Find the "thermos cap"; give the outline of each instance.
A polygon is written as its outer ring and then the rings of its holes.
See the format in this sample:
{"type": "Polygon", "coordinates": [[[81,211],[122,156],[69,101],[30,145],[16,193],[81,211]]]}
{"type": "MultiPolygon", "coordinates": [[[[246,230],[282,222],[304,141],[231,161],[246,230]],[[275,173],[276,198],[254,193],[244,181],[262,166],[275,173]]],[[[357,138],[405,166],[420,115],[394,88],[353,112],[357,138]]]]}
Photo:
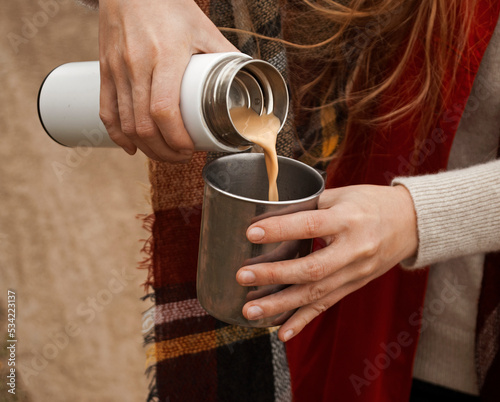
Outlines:
{"type": "Polygon", "coordinates": [[[239,148],[253,144],[239,132],[234,125],[230,115],[230,109],[238,107],[245,107],[253,109],[259,115],[271,113],[278,117],[281,123],[280,130],[285,121],[288,111],[288,92],[285,81],[277,69],[265,61],[252,59],[245,55],[236,53],[212,70],[206,81],[203,99],[203,110],[205,119],[211,131],[219,141],[228,146],[239,148]]]}

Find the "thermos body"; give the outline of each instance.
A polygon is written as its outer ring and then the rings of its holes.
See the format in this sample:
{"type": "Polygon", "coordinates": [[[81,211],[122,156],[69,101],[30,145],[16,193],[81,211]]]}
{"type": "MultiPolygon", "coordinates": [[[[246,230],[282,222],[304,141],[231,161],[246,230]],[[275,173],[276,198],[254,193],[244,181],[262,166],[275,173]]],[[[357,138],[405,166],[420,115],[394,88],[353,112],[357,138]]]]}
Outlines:
{"type": "MultiPolygon", "coordinates": [[[[288,93],[286,85],[280,73],[270,64],[241,53],[212,53],[192,56],[183,76],[180,94],[180,109],[184,124],[193,141],[196,151],[238,152],[246,150],[253,144],[239,133],[234,126],[229,113],[230,108],[244,106],[252,108],[259,114],[274,113],[280,120],[283,126],[288,110],[288,93]]],[[[100,82],[99,61],[67,63],[56,68],[46,77],[40,88],[38,99],[38,108],[40,120],[45,130],[52,139],[65,146],[74,147],[81,145],[99,147],[118,147],[109,137],[99,115],[99,104],[100,82]]]]}
{"type": "Polygon", "coordinates": [[[101,147],[118,147],[108,136],[105,128],[99,117],[100,72],[98,62],[74,62],[62,65],[54,69],[45,79],[40,89],[38,99],[38,109],[40,120],[47,134],[55,141],[65,146],[74,147],[81,145],[82,141],[88,141],[92,138],[91,145],[101,147]]]}

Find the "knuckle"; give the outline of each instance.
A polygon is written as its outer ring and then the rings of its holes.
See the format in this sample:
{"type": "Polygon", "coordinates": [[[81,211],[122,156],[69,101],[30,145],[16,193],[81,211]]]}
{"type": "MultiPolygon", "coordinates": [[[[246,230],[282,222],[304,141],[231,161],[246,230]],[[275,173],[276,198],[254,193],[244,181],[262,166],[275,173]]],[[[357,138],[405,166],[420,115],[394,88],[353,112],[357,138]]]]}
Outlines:
{"type": "Polygon", "coordinates": [[[376,269],[375,265],[370,263],[364,263],[366,264],[362,264],[359,270],[362,278],[366,278],[372,276],[376,269]]]}
{"type": "Polygon", "coordinates": [[[307,298],[307,304],[311,303],[316,302],[320,299],[326,294],[326,290],[323,284],[314,284],[308,288],[310,289],[309,290],[307,298]]]}
{"type": "Polygon", "coordinates": [[[115,69],[118,69],[121,64],[122,60],[122,54],[115,49],[115,51],[109,51],[112,49],[108,49],[108,51],[101,52],[100,63],[101,69],[104,68],[109,71],[111,71],[115,69]]]}
{"type": "Polygon", "coordinates": [[[134,84],[132,89],[133,97],[134,101],[138,101],[136,102],[140,104],[145,104],[147,101],[149,104],[150,93],[150,89],[151,88],[146,85],[142,84],[134,84]]]}
{"type": "Polygon", "coordinates": [[[136,134],[136,130],[135,125],[131,122],[126,121],[122,121],[121,126],[121,130],[125,136],[130,137],[134,137],[136,134]]]}
{"type": "Polygon", "coordinates": [[[99,67],[101,74],[105,75],[109,75],[111,71],[110,66],[110,64],[107,58],[102,56],[100,56],[99,61],[99,67]]]}
{"type": "Polygon", "coordinates": [[[340,203],[333,206],[334,215],[338,218],[336,223],[339,232],[346,232],[350,230],[353,222],[352,217],[352,211],[350,207],[346,207],[345,203],[340,203]]]}
{"type": "Polygon", "coordinates": [[[308,318],[310,317],[301,316],[299,320],[298,321],[298,328],[302,328],[306,327],[309,323],[314,317],[308,318]]]}
{"type": "Polygon", "coordinates": [[[375,235],[372,234],[368,236],[368,237],[364,242],[362,246],[362,253],[361,251],[362,256],[366,258],[370,258],[375,257],[378,253],[380,249],[380,242],[375,235]]]}
{"type": "Polygon", "coordinates": [[[273,285],[278,283],[279,279],[279,277],[277,271],[274,269],[269,269],[268,272],[268,280],[269,284],[273,285]]]}
{"type": "Polygon", "coordinates": [[[168,99],[159,99],[153,101],[150,106],[150,113],[153,119],[165,119],[170,120],[175,119],[178,115],[178,111],[174,110],[172,102],[168,99]]]}
{"type": "Polygon", "coordinates": [[[364,253],[363,251],[364,256],[370,258],[375,256],[378,252],[380,247],[379,242],[374,239],[369,239],[369,240],[365,242],[364,247],[364,253]]]}
{"type": "Polygon", "coordinates": [[[339,233],[347,233],[352,227],[352,223],[349,214],[345,214],[339,213],[336,215],[339,217],[337,222],[338,230],[339,233]]]}
{"type": "Polygon", "coordinates": [[[316,214],[307,214],[305,218],[305,231],[307,236],[311,238],[316,236],[316,234],[318,231],[320,224],[320,222],[315,215],[316,214]]]}
{"type": "Polygon", "coordinates": [[[136,128],[137,135],[141,138],[145,139],[149,139],[155,136],[156,134],[156,129],[155,125],[149,122],[138,122],[136,128]]]}
{"type": "Polygon", "coordinates": [[[133,50],[129,49],[128,50],[123,52],[121,56],[124,64],[126,66],[129,73],[133,73],[135,71],[135,67],[137,63],[139,60],[139,58],[137,54],[138,53],[133,50]]]}
{"type": "Polygon", "coordinates": [[[311,306],[316,314],[316,316],[324,312],[328,309],[329,306],[322,302],[315,302],[317,303],[313,303],[311,306]]]}
{"type": "Polygon", "coordinates": [[[278,239],[284,239],[287,237],[287,233],[286,226],[283,225],[278,221],[275,226],[274,230],[276,233],[278,239]]]}
{"type": "Polygon", "coordinates": [[[324,278],[325,276],[325,266],[315,258],[311,258],[308,262],[306,269],[307,275],[307,279],[314,282],[324,278]]]}
{"type": "Polygon", "coordinates": [[[101,77],[108,80],[112,80],[113,74],[114,65],[113,60],[111,60],[106,56],[101,55],[99,62],[99,66],[101,77]]]}
{"type": "Polygon", "coordinates": [[[346,222],[348,227],[356,227],[363,223],[364,219],[363,218],[363,214],[362,212],[358,210],[354,210],[349,213],[346,217],[346,222]]]}
{"type": "Polygon", "coordinates": [[[109,128],[114,126],[118,124],[118,119],[116,115],[112,113],[111,113],[107,110],[101,108],[100,113],[99,111],[99,116],[102,122],[106,128],[109,128]]]}

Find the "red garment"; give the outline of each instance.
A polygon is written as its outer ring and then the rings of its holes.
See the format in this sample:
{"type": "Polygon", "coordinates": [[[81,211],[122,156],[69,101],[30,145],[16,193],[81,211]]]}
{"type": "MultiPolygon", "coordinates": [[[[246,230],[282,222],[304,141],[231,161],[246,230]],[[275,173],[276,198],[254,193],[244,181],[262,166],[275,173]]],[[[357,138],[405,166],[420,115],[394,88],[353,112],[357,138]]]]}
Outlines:
{"type": "MultiPolygon", "coordinates": [[[[427,270],[406,272],[398,266],[359,290],[348,296],[314,320],[298,335],[286,344],[292,381],[292,387],[295,401],[384,402],[388,401],[403,402],[409,399],[412,377],[412,368],[419,336],[425,290],[427,281],[427,270]]],[[[427,141],[417,167],[417,173],[432,173],[446,168],[451,145],[482,57],[496,25],[500,9],[500,2],[491,0],[478,1],[478,7],[469,39],[469,45],[464,55],[457,74],[457,82],[443,114],[436,119],[435,129],[427,141]]],[[[364,183],[386,185],[395,175],[407,175],[413,144],[411,121],[405,120],[390,130],[373,137],[377,140],[367,144],[351,144],[340,164],[341,170],[329,175],[328,188],[364,183]],[[368,155],[366,160],[362,160],[359,155],[368,155]]],[[[418,57],[414,58],[415,65],[408,67],[407,77],[411,77],[411,68],[418,68],[418,57]]]]}

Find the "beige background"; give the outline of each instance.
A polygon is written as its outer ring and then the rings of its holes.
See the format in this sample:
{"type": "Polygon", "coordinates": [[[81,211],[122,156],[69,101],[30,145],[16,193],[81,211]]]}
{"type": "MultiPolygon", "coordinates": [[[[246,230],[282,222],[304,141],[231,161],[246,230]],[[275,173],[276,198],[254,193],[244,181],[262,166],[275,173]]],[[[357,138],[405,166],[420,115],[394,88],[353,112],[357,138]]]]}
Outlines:
{"type": "Polygon", "coordinates": [[[147,380],[144,375],[145,356],[143,347],[141,313],[149,306],[138,299],[145,293],[140,285],[145,279],[145,272],[135,269],[141,259],[139,240],[148,236],[136,215],[151,211],[147,201],[147,174],[145,158],[141,155],[131,157],[121,150],[93,149],[87,154],[59,146],[48,138],[38,122],[36,99],[40,83],[51,69],[65,62],[97,59],[97,15],[67,0],[1,0],[0,5],[0,330],[0,401],[143,401],[147,394],[147,380]],[[6,309],[8,287],[15,290],[17,299],[17,394],[13,397],[5,390],[7,322],[6,309]],[[51,4],[45,11],[40,3],[51,4]]]}

